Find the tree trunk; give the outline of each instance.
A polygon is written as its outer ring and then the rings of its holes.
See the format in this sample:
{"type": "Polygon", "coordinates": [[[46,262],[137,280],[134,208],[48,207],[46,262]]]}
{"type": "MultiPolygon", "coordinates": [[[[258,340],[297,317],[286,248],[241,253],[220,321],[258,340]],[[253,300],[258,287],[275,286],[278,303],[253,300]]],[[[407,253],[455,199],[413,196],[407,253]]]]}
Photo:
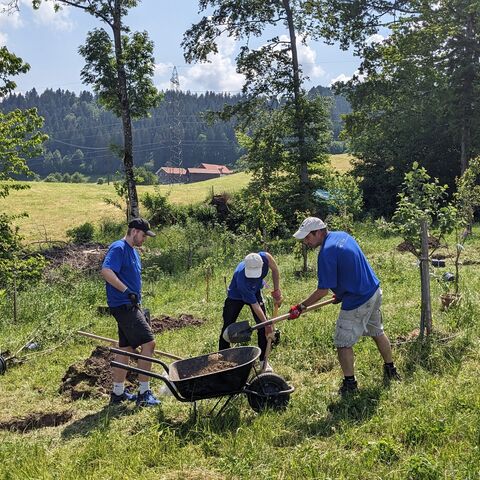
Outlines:
{"type": "Polygon", "coordinates": [[[128,202],[129,206],[127,214],[129,218],[139,217],[139,209],[138,198],[133,168],[133,144],[132,125],[129,100],[128,99],[127,84],[125,67],[123,61],[123,51],[121,41],[121,11],[120,6],[121,0],[115,0],[114,9],[113,31],[118,82],[118,92],[122,113],[122,122],[124,138],[123,160],[129,201],[128,202]]]}
{"type": "Polygon", "coordinates": [[[306,151],[305,132],[305,126],[304,109],[302,104],[302,100],[300,78],[297,47],[296,42],[296,36],[292,11],[290,5],[290,0],[282,0],[282,2],[287,18],[291,48],[293,75],[293,86],[294,98],[296,135],[298,139],[299,159],[300,159],[299,172],[299,177],[302,194],[303,204],[305,210],[310,209],[311,197],[310,187],[308,175],[308,160],[306,151]]]}

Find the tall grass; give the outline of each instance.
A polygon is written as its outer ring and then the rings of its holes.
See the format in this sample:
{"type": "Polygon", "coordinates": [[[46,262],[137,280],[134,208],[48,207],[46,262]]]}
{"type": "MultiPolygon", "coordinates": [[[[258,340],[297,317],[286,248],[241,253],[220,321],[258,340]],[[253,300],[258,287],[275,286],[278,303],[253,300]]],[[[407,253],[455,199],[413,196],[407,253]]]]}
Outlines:
{"type": "MultiPolygon", "coordinates": [[[[455,309],[440,312],[438,298],[441,288],[432,282],[434,334],[424,342],[407,339],[420,322],[420,284],[418,268],[413,257],[395,250],[401,239],[381,237],[370,224],[356,226],[356,235],[383,284],[385,328],[394,345],[394,355],[404,380],[387,388],[383,383],[381,361],[373,342],[365,337],[356,347],[356,370],[360,387],[360,395],[343,401],[336,394],[341,374],[331,340],[338,308],[332,305],[288,322],[277,324],[282,331],[281,344],[274,349],[270,360],[276,372],[297,388],[286,411],[256,414],[250,409],[244,396],[239,396],[219,418],[208,417],[214,401],[201,401],[196,418],[190,405],[165,396],[161,408],[137,410],[131,406],[108,408],[106,397],[72,402],[57,391],[67,367],[88,357],[96,343],[74,334],[80,328],[111,337],[117,336],[114,319],[97,314],[96,306],[105,304],[103,284],[97,276],[85,276],[65,267],[51,280],[19,295],[19,323],[11,323],[11,304],[4,297],[0,303],[0,345],[11,350],[40,326],[39,350],[25,352],[33,353],[24,364],[10,368],[0,379],[0,422],[34,412],[73,410],[74,417],[68,424],[21,433],[0,430],[0,478],[118,479],[144,477],[167,479],[295,479],[479,479],[478,449],[480,445],[480,399],[478,383],[480,372],[478,294],[480,283],[478,267],[473,264],[462,267],[462,303],[455,309]]],[[[235,264],[254,246],[248,239],[212,244],[221,232],[198,230],[199,246],[214,262],[213,278],[209,279],[209,302],[206,298],[205,258],[198,256],[188,269],[180,258],[186,252],[180,248],[193,233],[174,227],[157,236],[144,254],[145,274],[145,302],[154,315],[189,313],[207,320],[203,325],[157,334],[157,349],[186,357],[216,351],[225,291],[225,277],[229,281],[235,264]],[[163,254],[173,256],[176,262],[170,272],[163,254]]],[[[287,252],[277,254],[285,300],[282,313],[316,287],[315,275],[299,279],[300,262],[287,252]]],[[[474,239],[465,253],[465,259],[475,261],[480,243],[476,227],[474,239]]],[[[309,252],[309,263],[314,266],[316,253],[309,252]]],[[[161,382],[153,380],[154,392],[158,392],[161,382]]],[[[244,308],[242,319],[250,319],[250,312],[244,308]]]]}

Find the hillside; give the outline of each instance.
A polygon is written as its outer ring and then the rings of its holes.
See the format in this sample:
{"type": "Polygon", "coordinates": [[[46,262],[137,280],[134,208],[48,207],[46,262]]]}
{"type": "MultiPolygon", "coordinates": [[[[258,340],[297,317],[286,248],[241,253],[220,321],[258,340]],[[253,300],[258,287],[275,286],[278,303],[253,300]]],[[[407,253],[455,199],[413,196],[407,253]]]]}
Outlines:
{"type": "MultiPolygon", "coordinates": [[[[15,224],[19,226],[21,235],[28,241],[64,240],[66,230],[84,223],[86,218],[95,224],[105,218],[122,219],[122,213],[116,208],[105,203],[104,198],[117,199],[113,185],[58,183],[29,182],[30,189],[13,192],[5,199],[0,199],[0,210],[13,215],[19,215],[26,211],[29,216],[16,219],[15,224]]],[[[184,185],[159,186],[161,193],[169,195],[169,199],[172,203],[187,204],[203,201],[213,191],[217,193],[237,191],[247,185],[249,177],[246,173],[238,173],[233,175],[196,183],[184,185]]],[[[331,155],[331,161],[333,166],[340,171],[348,171],[350,164],[348,155],[331,155]]],[[[154,186],[138,186],[139,196],[148,191],[153,192],[154,186]]]]}

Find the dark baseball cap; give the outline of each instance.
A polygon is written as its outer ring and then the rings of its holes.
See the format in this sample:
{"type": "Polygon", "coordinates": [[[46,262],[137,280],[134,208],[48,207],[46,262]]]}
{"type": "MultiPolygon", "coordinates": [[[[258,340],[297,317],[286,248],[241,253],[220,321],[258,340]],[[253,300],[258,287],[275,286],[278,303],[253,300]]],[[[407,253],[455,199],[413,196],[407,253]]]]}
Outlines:
{"type": "Polygon", "coordinates": [[[133,228],[144,231],[147,236],[151,237],[155,237],[157,235],[152,231],[150,229],[150,225],[148,221],[142,218],[135,218],[130,221],[128,225],[129,228],[133,228]]]}

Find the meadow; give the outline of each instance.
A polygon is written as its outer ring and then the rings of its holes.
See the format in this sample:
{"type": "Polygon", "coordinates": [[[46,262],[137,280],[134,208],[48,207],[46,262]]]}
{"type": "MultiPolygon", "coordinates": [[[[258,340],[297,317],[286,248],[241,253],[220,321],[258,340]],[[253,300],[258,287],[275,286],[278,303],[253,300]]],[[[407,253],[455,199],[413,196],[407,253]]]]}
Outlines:
{"type": "MultiPolygon", "coordinates": [[[[7,212],[12,215],[21,215],[26,212],[28,216],[19,217],[14,222],[20,229],[22,235],[26,241],[35,242],[66,240],[66,231],[87,221],[97,225],[105,219],[121,221],[123,214],[119,209],[105,202],[105,197],[117,202],[118,198],[112,184],[106,184],[99,185],[91,183],[82,184],[62,183],[28,182],[30,188],[26,190],[14,191],[7,197],[0,200],[0,210],[7,212]]],[[[216,194],[227,192],[232,193],[245,187],[248,183],[250,176],[245,173],[241,172],[228,176],[192,184],[162,185],[157,187],[162,194],[167,195],[170,202],[177,204],[188,204],[205,200],[212,192],[216,194]]],[[[346,154],[331,155],[331,163],[338,170],[345,173],[350,167],[350,156],[346,154]]],[[[139,199],[145,193],[154,191],[155,186],[137,186],[139,199]]]]}
{"type": "MultiPolygon", "coordinates": [[[[67,265],[50,271],[38,285],[18,292],[18,323],[13,323],[11,305],[4,291],[0,304],[0,346],[12,352],[32,337],[40,348],[18,354],[24,363],[11,366],[0,379],[0,479],[112,479],[145,477],[167,479],[479,479],[480,406],[479,299],[480,274],[475,262],[480,252],[479,229],[475,226],[473,238],[468,242],[461,276],[462,303],[449,311],[440,311],[438,296],[441,291],[437,282],[432,283],[434,331],[431,337],[421,342],[415,333],[420,317],[419,270],[413,257],[396,249],[402,239],[382,236],[371,223],[357,225],[354,232],[382,282],[384,294],[384,322],[403,381],[386,387],[382,380],[382,364],[371,340],[364,338],[356,347],[356,366],[360,389],[359,395],[342,400],[336,393],[341,377],[331,339],[338,306],[331,305],[293,321],[279,323],[283,338],[270,357],[274,370],[296,388],[285,411],[256,414],[241,395],[217,419],[209,416],[214,400],[201,401],[195,417],[192,406],[165,395],[159,408],[138,410],[134,406],[108,407],[108,395],[75,400],[59,390],[69,366],[86,361],[98,343],[75,334],[79,329],[110,337],[116,336],[113,318],[98,313],[97,306],[106,304],[103,284],[96,272],[85,274],[67,265]],[[21,428],[11,427],[30,415],[66,415],[70,420],[57,426],[38,428],[25,422],[21,428]]],[[[167,331],[157,335],[157,349],[187,358],[216,351],[226,282],[238,261],[255,245],[208,229],[198,230],[196,240],[215,261],[207,292],[206,268],[200,261],[188,271],[184,266],[169,274],[164,272],[168,261],[181,264],[189,235],[171,226],[150,242],[144,254],[144,302],[154,317],[166,314],[177,318],[184,312],[206,321],[202,325],[167,331]]],[[[300,260],[290,252],[294,243],[271,249],[279,264],[285,301],[281,314],[315,288],[315,274],[299,277],[300,260]]],[[[154,392],[159,393],[162,381],[152,380],[154,392]]],[[[309,252],[309,265],[315,264],[315,252],[309,252]]],[[[249,320],[249,312],[245,309],[240,318],[249,320]]],[[[445,268],[452,268],[450,257],[445,268]]]]}
{"type": "MultiPolygon", "coordinates": [[[[6,355],[33,341],[35,347],[18,353],[19,363],[10,365],[0,380],[0,479],[132,479],[141,477],[170,480],[239,479],[390,479],[429,480],[438,479],[479,480],[480,418],[480,340],[479,289],[480,227],[476,224],[462,256],[460,284],[462,299],[459,305],[446,311],[440,309],[441,286],[434,278],[453,269],[453,249],[442,248],[447,266],[432,271],[433,334],[420,341],[417,330],[420,318],[420,276],[415,257],[396,248],[403,239],[380,232],[373,222],[356,223],[354,233],[382,283],[384,296],[383,313],[385,329],[392,342],[395,360],[404,380],[386,386],[382,377],[382,363],[371,339],[363,338],[356,347],[356,372],[360,389],[358,395],[342,399],[336,394],[342,377],[331,340],[339,306],[330,305],[292,321],[278,323],[282,338],[271,354],[273,370],[296,388],[285,411],[253,412],[244,395],[237,396],[218,417],[209,415],[215,400],[200,401],[196,416],[192,405],[163,394],[160,408],[136,409],[134,405],[109,407],[107,393],[92,388],[95,394],[75,400],[62,389],[71,366],[83,364],[101,343],[78,335],[78,329],[113,338],[117,337],[114,319],[98,310],[105,305],[104,286],[97,269],[81,270],[68,263],[47,270],[39,284],[18,286],[16,323],[13,319],[11,290],[0,290],[0,352],[6,355]],[[57,418],[62,418],[53,426],[42,426],[34,420],[57,418]]],[[[156,349],[186,358],[217,351],[226,283],[243,255],[260,248],[252,237],[232,234],[218,227],[198,226],[164,228],[155,239],[149,239],[142,254],[144,269],[144,306],[149,308],[153,317],[191,315],[204,323],[156,334],[156,349]]],[[[315,273],[300,274],[301,261],[294,253],[294,240],[273,241],[270,250],[279,264],[284,301],[279,314],[307,296],[317,286],[315,273]]],[[[47,200],[39,197],[34,201],[59,205],[63,202],[53,194],[72,185],[54,185],[47,200]]],[[[76,225],[90,218],[89,211],[71,212],[69,221],[76,225]]],[[[178,198],[192,199],[193,194],[176,185],[178,198]]],[[[163,383],[152,379],[153,390],[158,395],[163,383]]],[[[316,252],[310,251],[309,265],[315,267],[316,252]]],[[[250,313],[245,307],[240,319],[250,321],[250,313]]]]}

